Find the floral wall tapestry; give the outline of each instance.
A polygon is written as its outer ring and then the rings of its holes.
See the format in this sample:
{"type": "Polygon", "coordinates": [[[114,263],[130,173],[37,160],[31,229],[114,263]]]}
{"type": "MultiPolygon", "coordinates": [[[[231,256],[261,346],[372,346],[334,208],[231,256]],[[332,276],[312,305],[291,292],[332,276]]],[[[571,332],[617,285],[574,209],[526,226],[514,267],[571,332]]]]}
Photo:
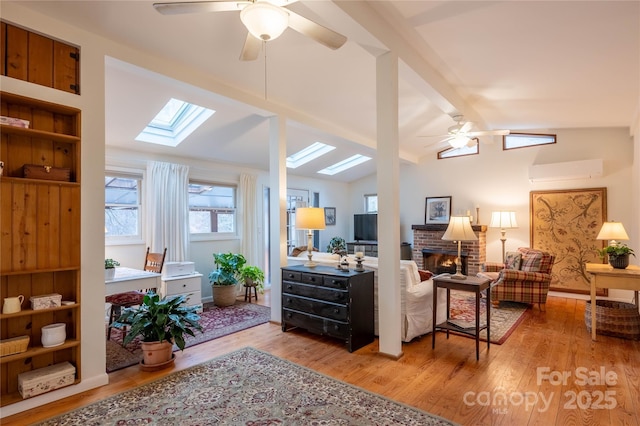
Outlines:
{"type": "MultiPolygon", "coordinates": [[[[552,271],[553,277],[549,290],[575,293],[590,294],[590,277],[585,268],[585,263],[603,263],[597,251],[606,245],[606,241],[595,240],[597,235],[606,217],[606,188],[593,188],[589,189],[540,191],[530,191],[531,222],[530,235],[532,248],[547,251],[556,256],[552,271]]],[[[607,289],[597,289],[598,295],[607,295],[607,289]]]]}

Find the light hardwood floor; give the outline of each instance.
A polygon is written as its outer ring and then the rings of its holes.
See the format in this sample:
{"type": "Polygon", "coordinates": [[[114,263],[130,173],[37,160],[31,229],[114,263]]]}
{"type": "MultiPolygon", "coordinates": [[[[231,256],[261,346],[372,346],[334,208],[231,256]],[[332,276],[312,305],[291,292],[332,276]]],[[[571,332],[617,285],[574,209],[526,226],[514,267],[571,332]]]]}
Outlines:
{"type": "MultiPolygon", "coordinates": [[[[639,425],[640,401],[640,342],[598,335],[598,342],[592,342],[584,324],[584,301],[550,296],[545,313],[535,307],[503,345],[492,345],[487,354],[486,345],[481,346],[480,361],[475,361],[475,345],[472,339],[452,335],[448,341],[442,333],[438,333],[436,349],[431,350],[431,335],[403,345],[404,356],[397,361],[378,354],[378,341],[350,354],[339,341],[295,330],[283,333],[278,324],[269,323],[192,347],[178,354],[174,370],[150,373],[140,372],[136,366],[111,373],[109,385],[4,419],[0,423],[5,426],[30,424],[93,402],[157,379],[176,370],[187,368],[242,347],[251,346],[392,399],[466,425],[639,425]],[[539,378],[538,369],[548,368],[551,377],[570,374],[565,384],[539,378]],[[585,375],[590,377],[590,383],[582,385],[580,380],[585,375]],[[608,374],[609,385],[603,383],[608,374]],[[492,403],[502,401],[507,401],[501,405],[492,403]]],[[[259,303],[269,305],[269,296],[260,294],[259,303]]]]}

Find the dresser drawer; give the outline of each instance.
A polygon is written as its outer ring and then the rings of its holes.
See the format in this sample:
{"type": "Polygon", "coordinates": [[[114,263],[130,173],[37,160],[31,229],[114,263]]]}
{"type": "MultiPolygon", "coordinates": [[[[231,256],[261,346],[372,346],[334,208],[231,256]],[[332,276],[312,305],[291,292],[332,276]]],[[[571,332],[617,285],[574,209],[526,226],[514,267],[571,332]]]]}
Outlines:
{"type": "Polygon", "coordinates": [[[336,321],[304,313],[283,309],[283,320],[288,325],[300,327],[314,333],[327,335],[338,338],[345,339],[349,338],[350,334],[350,325],[346,322],[336,321]]]}
{"type": "Polygon", "coordinates": [[[289,294],[303,296],[311,298],[319,299],[323,301],[346,304],[348,301],[348,292],[335,289],[336,290],[328,288],[290,282],[285,282],[283,285],[283,294],[289,294]]]}
{"type": "Polygon", "coordinates": [[[348,322],[348,309],[346,305],[334,304],[320,301],[303,297],[299,297],[290,295],[285,295],[283,298],[283,307],[289,309],[313,314],[335,320],[348,322]]]}
{"type": "Polygon", "coordinates": [[[349,280],[348,278],[336,277],[325,276],[314,274],[308,274],[302,273],[301,275],[300,282],[313,285],[321,286],[343,290],[347,289],[349,280]]]}
{"type": "Polygon", "coordinates": [[[186,293],[201,292],[201,275],[200,275],[196,277],[188,277],[184,276],[163,280],[163,284],[166,288],[166,295],[172,295],[186,293]]]}
{"type": "Polygon", "coordinates": [[[301,281],[301,273],[299,272],[295,272],[282,270],[282,277],[283,281],[287,280],[294,281],[301,281]]]}

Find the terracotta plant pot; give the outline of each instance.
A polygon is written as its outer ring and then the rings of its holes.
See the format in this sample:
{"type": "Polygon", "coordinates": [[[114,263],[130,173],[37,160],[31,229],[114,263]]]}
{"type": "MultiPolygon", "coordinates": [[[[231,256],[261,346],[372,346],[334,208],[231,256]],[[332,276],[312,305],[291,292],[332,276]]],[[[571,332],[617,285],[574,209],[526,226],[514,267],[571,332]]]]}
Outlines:
{"type": "Polygon", "coordinates": [[[162,365],[169,366],[173,360],[173,343],[166,341],[159,342],[141,342],[141,348],[143,352],[143,363],[146,368],[162,365]]]}
{"type": "Polygon", "coordinates": [[[222,307],[234,305],[236,300],[236,285],[219,286],[221,285],[212,285],[213,301],[216,306],[222,307]]]}

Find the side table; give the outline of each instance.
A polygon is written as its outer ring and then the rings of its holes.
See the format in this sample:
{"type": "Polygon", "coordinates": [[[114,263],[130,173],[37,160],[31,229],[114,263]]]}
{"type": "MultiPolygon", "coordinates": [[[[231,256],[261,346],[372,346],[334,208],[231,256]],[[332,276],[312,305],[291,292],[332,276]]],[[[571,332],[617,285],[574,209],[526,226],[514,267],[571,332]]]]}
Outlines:
{"type": "Polygon", "coordinates": [[[464,280],[453,279],[447,274],[445,275],[437,276],[433,278],[433,316],[432,349],[435,349],[436,333],[437,330],[446,331],[447,340],[449,337],[449,331],[475,336],[476,344],[476,359],[479,360],[479,337],[480,331],[486,328],[487,332],[487,350],[489,350],[490,344],[490,311],[491,305],[490,301],[491,283],[491,279],[469,276],[464,280]],[[457,290],[475,293],[476,298],[475,321],[475,328],[464,328],[449,322],[450,314],[450,290],[457,290]],[[447,294],[447,319],[444,323],[436,324],[437,312],[437,292],[438,288],[446,288],[447,294]],[[486,325],[481,327],[480,324],[480,306],[481,292],[486,290],[486,325]]]}

